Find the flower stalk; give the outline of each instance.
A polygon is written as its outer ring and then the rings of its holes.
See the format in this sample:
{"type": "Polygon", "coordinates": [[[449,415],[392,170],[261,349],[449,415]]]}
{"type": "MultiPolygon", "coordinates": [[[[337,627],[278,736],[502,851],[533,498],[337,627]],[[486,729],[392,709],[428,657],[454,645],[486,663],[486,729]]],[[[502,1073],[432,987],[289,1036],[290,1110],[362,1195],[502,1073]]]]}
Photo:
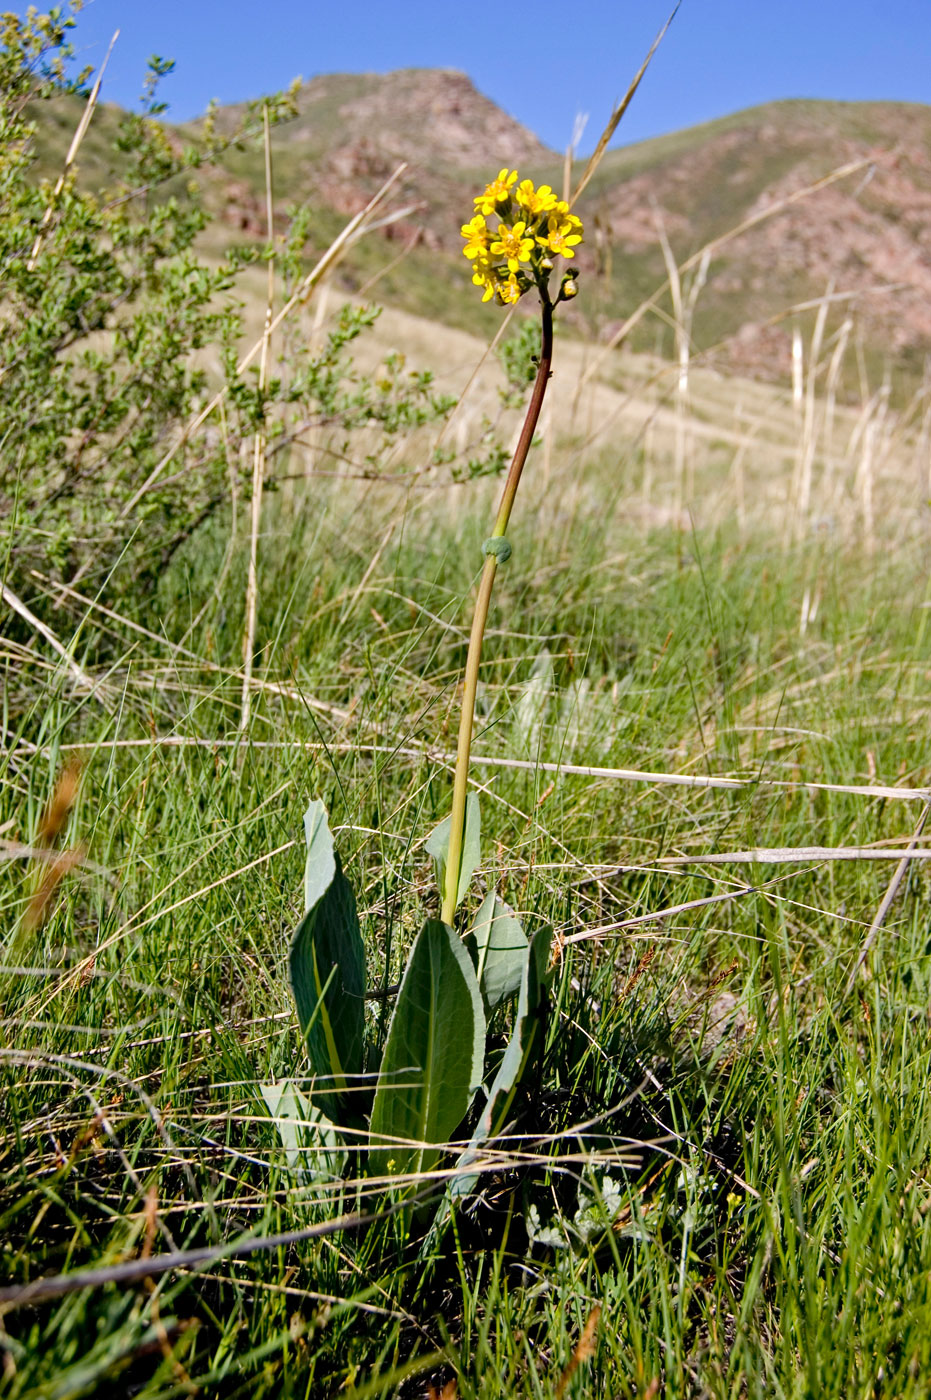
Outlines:
{"type": "Polygon", "coordinates": [[[497,566],[511,555],[506,533],[518,486],[536,428],[551,373],[554,309],[561,301],[571,299],[577,292],[575,268],[564,273],[555,299],[549,292],[556,258],[571,260],[582,239],[582,223],[546,184],[536,187],[530,179],[518,183],[518,172],[504,167],[474,202],[475,214],[460,230],[465,242],[463,253],[473,266],[472,282],[483,289],[483,300],[495,299],[499,305],[511,305],[532,288],[538,289],[542,310],[541,345],[535,380],[521,433],[509,469],[491,536],[484,542],[484,562],[467,653],[450,826],[442,895],[442,921],[452,926],[457,905],[465,832],[466,802],[475,706],[482,647],[497,566]],[[489,217],[497,219],[497,230],[486,221],[489,217]]]}
{"type": "Polygon", "coordinates": [[[464,832],[467,789],[476,696],[483,641],[495,577],[500,557],[506,558],[509,551],[494,549],[492,541],[504,540],[519,483],[536,427],[551,374],[553,339],[553,305],[545,288],[541,290],[542,302],[541,348],[536,376],[524,423],[507,476],[492,534],[486,545],[484,562],[468,646],[458,741],[449,844],[442,904],[442,920],[452,926],[457,901],[464,832]]]}

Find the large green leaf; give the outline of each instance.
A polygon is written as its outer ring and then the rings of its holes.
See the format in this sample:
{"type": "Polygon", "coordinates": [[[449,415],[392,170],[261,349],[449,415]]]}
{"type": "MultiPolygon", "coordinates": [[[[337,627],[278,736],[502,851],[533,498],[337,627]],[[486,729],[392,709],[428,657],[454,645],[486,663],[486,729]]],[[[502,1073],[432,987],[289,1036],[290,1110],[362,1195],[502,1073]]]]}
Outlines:
{"type": "Polygon", "coordinates": [[[284,1148],[289,1168],[297,1172],[300,1179],[308,1181],[328,1181],[340,1177],[346,1156],[335,1127],[309,1101],[293,1081],[284,1081],[277,1084],[264,1084],[259,1087],[270,1117],[274,1120],[284,1148]]]}
{"type": "Polygon", "coordinates": [[[316,800],[310,803],[303,817],[307,850],[305,869],[305,913],[311,911],[317,904],[332,882],[336,872],[334,842],[328,825],[326,809],[322,801],[316,800]]]}
{"type": "MultiPolygon", "coordinates": [[[[465,821],[456,904],[460,903],[467,892],[473,875],[481,861],[481,832],[479,803],[477,794],[469,793],[466,798],[465,821]]],[[[436,865],[437,881],[441,896],[445,896],[446,870],[452,819],[450,814],[433,830],[425,843],[427,852],[433,857],[436,865]]]]}
{"type": "Polygon", "coordinates": [[[402,980],[387,1037],[370,1123],[370,1168],[377,1175],[404,1175],[430,1170],[464,1118],[482,1077],[485,1025],[481,996],[472,963],[459,937],[442,921],[428,920],[414,942],[402,980]]]}
{"type": "Polygon", "coordinates": [[[314,802],[304,816],[308,850],[305,878],[306,912],[292,938],[290,954],[290,977],[301,1029],[305,1037],[314,1074],[321,1083],[315,1097],[332,1117],[352,1106],[351,1079],[361,1074],[363,1057],[365,958],[354,895],[335,851],[322,804],[314,802]]]}
{"type": "Polygon", "coordinates": [[[534,934],[525,953],[519,994],[513,1030],[470,1143],[457,1164],[458,1172],[451,1185],[450,1195],[454,1197],[468,1194],[475,1186],[479,1176],[464,1170],[479,1157],[484,1142],[503,1130],[517,1086],[541,1045],[545,1026],[543,1013],[549,956],[553,932],[551,926],[544,926],[534,934]]]}
{"type": "Polygon", "coordinates": [[[519,990],[527,955],[528,942],[519,922],[510,908],[492,891],[483,902],[476,916],[471,930],[464,940],[473,962],[484,1002],[486,1014],[490,1014],[499,1003],[519,990]]]}

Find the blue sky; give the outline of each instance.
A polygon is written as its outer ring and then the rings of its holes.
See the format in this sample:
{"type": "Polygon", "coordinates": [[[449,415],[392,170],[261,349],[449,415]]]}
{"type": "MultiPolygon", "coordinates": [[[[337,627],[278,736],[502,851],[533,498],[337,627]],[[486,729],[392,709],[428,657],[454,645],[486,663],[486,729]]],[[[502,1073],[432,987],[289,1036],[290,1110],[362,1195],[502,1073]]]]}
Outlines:
{"type": "MultiPolygon", "coordinates": [[[[104,98],[131,106],[139,95],[146,58],[153,52],[176,59],[178,68],[161,89],[178,121],[201,113],[211,96],[227,103],[286,87],[292,77],[339,71],[384,71],[411,66],[450,67],[466,71],[481,90],[555,148],[565,147],[578,112],[590,114],[583,150],[592,143],[672,7],[673,0],[587,0],[493,7],[451,0],[264,0],[87,0],[74,37],[82,62],[100,63],[115,28],[122,31],[105,80],[104,98]]],[[[642,139],[771,99],[789,97],[931,101],[931,0],[685,0],[615,141],[642,139]]]]}

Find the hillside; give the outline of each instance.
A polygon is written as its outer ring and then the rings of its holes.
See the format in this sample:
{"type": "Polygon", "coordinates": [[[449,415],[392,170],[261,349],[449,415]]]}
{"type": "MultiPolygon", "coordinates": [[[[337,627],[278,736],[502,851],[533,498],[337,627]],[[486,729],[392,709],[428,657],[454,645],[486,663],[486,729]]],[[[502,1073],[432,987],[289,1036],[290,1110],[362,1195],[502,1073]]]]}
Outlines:
{"type": "Polygon", "coordinates": [[[774,331],[768,323],[792,304],[823,296],[830,287],[838,301],[834,324],[850,313],[870,350],[918,371],[931,346],[931,108],[904,104],[791,101],[770,104],[683,132],[609,153],[595,181],[590,200],[604,225],[615,259],[652,262],[658,276],[656,208],[678,260],[846,164],[867,161],[857,172],[770,218],[728,244],[713,261],[695,325],[699,345],[727,335],[733,338],[725,351],[726,361],[745,371],[786,373],[789,368],[789,339],[784,328],[774,331]]]}
{"type": "MultiPolygon", "coordinates": [[[[845,164],[864,162],[856,171],[725,243],[710,262],[693,321],[693,346],[719,368],[781,380],[790,371],[792,325],[809,335],[815,312],[785,313],[832,292],[827,337],[849,320],[849,339],[871,381],[890,364],[907,383],[920,379],[931,344],[931,107],[901,104],[783,101],[744,111],[714,122],[609,152],[580,205],[589,233],[579,262],[587,275],[585,294],[572,309],[576,331],[609,341],[629,314],[667,280],[659,232],[662,227],[678,262],[845,164]]],[[[308,255],[323,248],[348,215],[356,213],[402,160],[408,163],[395,203],[416,209],[366,244],[341,271],[343,287],[352,292],[377,277],[379,299],[471,331],[488,332],[498,319],[470,295],[457,235],[476,185],[504,163],[561,186],[563,161],[455,71],[412,69],[389,74],[325,75],[305,84],[298,96],[298,116],[277,128],[273,136],[276,202],[283,224],[290,206],[308,203],[312,213],[308,255]]],[[[264,228],[263,161],[257,149],[233,150],[204,176],[206,196],[233,240],[262,238],[264,228]]],[[[117,114],[112,108],[99,112],[84,154],[85,178],[96,182],[107,177],[106,145],[117,114]]],[[[50,169],[73,124],[76,104],[62,102],[41,132],[40,153],[50,169]]],[[[663,316],[644,319],[632,337],[634,347],[671,354],[674,335],[663,316]]],[[[219,113],[219,129],[232,127],[244,109],[230,106],[219,113]]],[[[178,129],[180,139],[197,142],[199,123],[178,129]]],[[[667,294],[660,304],[666,315],[673,309],[667,294]]]]}

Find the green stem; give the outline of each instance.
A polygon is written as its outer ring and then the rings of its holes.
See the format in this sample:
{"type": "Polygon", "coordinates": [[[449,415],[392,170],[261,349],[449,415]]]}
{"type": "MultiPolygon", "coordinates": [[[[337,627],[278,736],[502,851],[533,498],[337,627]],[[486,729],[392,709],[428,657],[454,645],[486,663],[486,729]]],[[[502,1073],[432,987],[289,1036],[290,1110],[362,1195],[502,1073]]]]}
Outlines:
{"type": "MultiPolygon", "coordinates": [[[[442,920],[450,926],[454,921],[462,856],[467,788],[475,705],[482,647],[498,560],[496,554],[488,553],[485,558],[470,636],[466,665],[457,752],[450,834],[442,908],[442,920]]],[[[522,472],[536,427],[551,372],[553,341],[553,305],[544,293],[542,308],[541,349],[537,372],[523,427],[512,459],[491,538],[504,538],[522,472]]]]}

